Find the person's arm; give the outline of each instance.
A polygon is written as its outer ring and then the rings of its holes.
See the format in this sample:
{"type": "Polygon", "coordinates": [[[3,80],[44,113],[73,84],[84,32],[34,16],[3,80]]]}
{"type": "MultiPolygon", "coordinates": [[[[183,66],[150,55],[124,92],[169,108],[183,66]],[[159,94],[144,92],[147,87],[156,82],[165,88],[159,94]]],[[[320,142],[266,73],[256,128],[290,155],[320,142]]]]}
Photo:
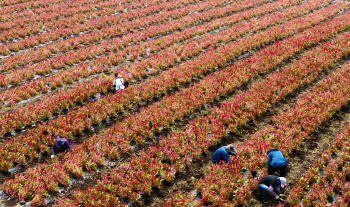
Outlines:
{"type": "Polygon", "coordinates": [[[70,150],[70,144],[68,140],[66,139],[64,144],[65,146],[66,151],[69,152],[70,150]]]}
{"type": "Polygon", "coordinates": [[[274,192],[274,188],[271,186],[269,186],[269,192],[272,197],[276,198],[276,196],[279,196],[274,192]]]}
{"type": "Polygon", "coordinates": [[[276,194],[280,194],[280,185],[273,185],[275,186],[271,186],[273,187],[273,190],[276,194]]]}
{"type": "Polygon", "coordinates": [[[271,160],[271,154],[270,152],[267,156],[267,165],[270,166],[271,160]]]}
{"type": "Polygon", "coordinates": [[[236,156],[236,153],[232,152],[229,152],[230,155],[236,156]]]}
{"type": "Polygon", "coordinates": [[[229,158],[228,153],[222,153],[224,155],[222,155],[224,160],[225,160],[227,164],[229,162],[229,158]]]}
{"type": "Polygon", "coordinates": [[[56,147],[56,143],[54,143],[54,144],[51,148],[51,155],[54,155],[54,148],[56,147]]]}

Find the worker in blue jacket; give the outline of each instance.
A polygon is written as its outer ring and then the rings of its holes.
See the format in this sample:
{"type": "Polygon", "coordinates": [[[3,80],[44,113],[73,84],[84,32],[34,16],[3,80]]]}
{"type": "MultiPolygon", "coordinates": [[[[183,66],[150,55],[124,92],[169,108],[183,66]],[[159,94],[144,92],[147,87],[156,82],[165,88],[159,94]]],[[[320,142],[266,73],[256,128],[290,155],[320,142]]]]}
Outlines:
{"type": "Polygon", "coordinates": [[[287,162],[283,156],[283,154],[277,149],[273,148],[267,151],[267,157],[268,173],[269,175],[273,175],[275,171],[280,171],[280,175],[281,177],[285,177],[286,175],[287,162]]]}
{"type": "Polygon", "coordinates": [[[234,145],[230,144],[231,145],[221,147],[215,151],[211,159],[212,163],[216,164],[220,162],[221,161],[226,161],[227,164],[229,161],[229,154],[235,156],[236,156],[236,151],[234,147],[234,145]]]}
{"type": "Polygon", "coordinates": [[[58,137],[58,136],[53,137],[55,138],[55,142],[53,146],[51,148],[51,157],[53,160],[54,156],[54,151],[56,147],[58,147],[58,151],[61,152],[69,152],[72,146],[72,145],[67,139],[58,137]]]}

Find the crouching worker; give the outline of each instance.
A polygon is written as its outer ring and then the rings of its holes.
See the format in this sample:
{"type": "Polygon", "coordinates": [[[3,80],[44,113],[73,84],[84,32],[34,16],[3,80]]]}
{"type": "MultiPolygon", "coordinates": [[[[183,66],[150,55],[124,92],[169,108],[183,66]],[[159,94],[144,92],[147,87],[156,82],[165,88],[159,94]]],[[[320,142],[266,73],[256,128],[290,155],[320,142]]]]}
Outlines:
{"type": "Polygon", "coordinates": [[[275,171],[280,171],[280,176],[285,178],[286,174],[287,163],[282,153],[277,149],[273,148],[267,151],[267,157],[268,173],[269,175],[273,175],[275,171]]]}
{"type": "Polygon", "coordinates": [[[277,200],[278,200],[285,201],[281,198],[285,196],[282,194],[280,194],[281,190],[282,187],[283,189],[286,183],[286,179],[283,177],[279,177],[275,175],[267,175],[260,179],[259,183],[258,184],[258,188],[263,191],[262,200],[265,204],[267,201],[267,195],[269,195],[277,200]]]}
{"type": "Polygon", "coordinates": [[[113,83],[113,87],[114,87],[116,91],[121,90],[123,90],[125,88],[124,83],[124,81],[121,75],[117,73],[115,73],[115,79],[113,83]]]}
{"type": "Polygon", "coordinates": [[[235,156],[236,156],[236,151],[234,147],[234,145],[230,144],[231,145],[221,147],[215,151],[211,159],[212,163],[216,164],[220,162],[221,161],[226,161],[227,164],[229,161],[229,154],[235,156]]]}
{"type": "Polygon", "coordinates": [[[55,135],[55,139],[56,139],[54,144],[51,148],[51,158],[54,158],[54,151],[56,147],[58,147],[58,151],[61,152],[69,152],[72,146],[72,145],[68,140],[64,138],[60,138],[56,136],[55,135]]]}

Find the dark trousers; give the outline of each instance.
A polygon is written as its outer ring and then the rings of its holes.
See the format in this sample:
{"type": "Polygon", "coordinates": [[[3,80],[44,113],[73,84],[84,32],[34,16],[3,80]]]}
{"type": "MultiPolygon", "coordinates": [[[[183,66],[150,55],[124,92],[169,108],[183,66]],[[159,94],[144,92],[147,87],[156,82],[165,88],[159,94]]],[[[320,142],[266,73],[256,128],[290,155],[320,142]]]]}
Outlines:
{"type": "Polygon", "coordinates": [[[281,165],[283,166],[276,167],[272,167],[268,166],[268,173],[269,175],[273,175],[275,173],[273,172],[280,171],[280,177],[285,177],[286,175],[286,171],[287,165],[281,165]]]}

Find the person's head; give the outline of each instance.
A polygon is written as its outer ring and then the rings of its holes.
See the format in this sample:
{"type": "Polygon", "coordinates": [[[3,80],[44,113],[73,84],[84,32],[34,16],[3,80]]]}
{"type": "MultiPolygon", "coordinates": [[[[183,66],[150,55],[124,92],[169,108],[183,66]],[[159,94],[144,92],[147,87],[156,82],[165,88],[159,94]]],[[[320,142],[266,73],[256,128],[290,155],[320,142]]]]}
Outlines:
{"type": "Polygon", "coordinates": [[[286,178],[282,177],[278,177],[277,180],[278,184],[280,184],[282,188],[284,188],[286,184],[286,178]]]}
{"type": "Polygon", "coordinates": [[[55,143],[57,144],[55,145],[62,146],[63,146],[65,141],[63,138],[56,138],[55,143]]]}
{"type": "Polygon", "coordinates": [[[226,147],[227,152],[236,152],[236,151],[233,144],[231,144],[227,146],[226,147]]]}
{"type": "Polygon", "coordinates": [[[121,78],[122,78],[122,75],[120,74],[116,77],[121,78]]]}
{"type": "Polygon", "coordinates": [[[118,76],[118,73],[115,73],[115,78],[119,77],[118,76]]]}

